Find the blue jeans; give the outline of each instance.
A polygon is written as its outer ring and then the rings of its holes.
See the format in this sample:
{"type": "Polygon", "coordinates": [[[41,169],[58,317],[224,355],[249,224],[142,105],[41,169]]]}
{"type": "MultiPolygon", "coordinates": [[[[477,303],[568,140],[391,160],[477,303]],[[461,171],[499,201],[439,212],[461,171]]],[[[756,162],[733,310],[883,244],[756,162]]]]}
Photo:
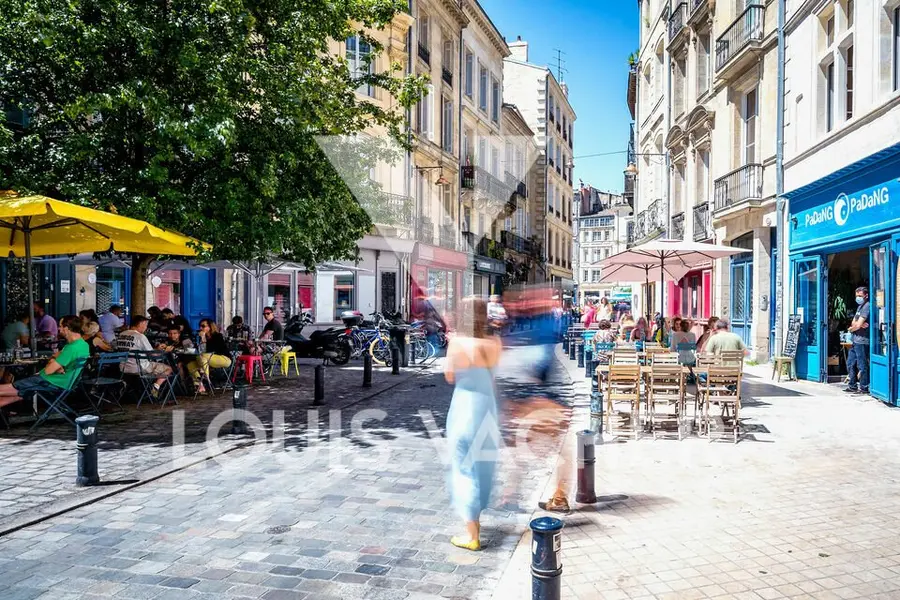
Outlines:
{"type": "Polygon", "coordinates": [[[854,388],[858,386],[861,391],[867,392],[869,387],[869,345],[854,343],[848,355],[849,387],[854,388]],[[857,370],[859,371],[857,380],[857,370]]]}

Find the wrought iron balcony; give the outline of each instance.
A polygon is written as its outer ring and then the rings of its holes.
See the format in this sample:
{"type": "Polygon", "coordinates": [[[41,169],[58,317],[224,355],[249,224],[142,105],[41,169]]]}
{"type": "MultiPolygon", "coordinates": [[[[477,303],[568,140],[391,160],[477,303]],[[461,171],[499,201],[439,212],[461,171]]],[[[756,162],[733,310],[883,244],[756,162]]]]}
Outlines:
{"type": "Polygon", "coordinates": [[[742,13],[716,41],[716,71],[721,69],[744,50],[752,44],[758,44],[762,42],[764,33],[765,6],[760,3],[749,5],[742,13]]]}
{"type": "Polygon", "coordinates": [[[648,208],[638,214],[634,222],[634,232],[633,241],[629,244],[637,244],[655,237],[662,233],[665,229],[664,214],[664,207],[661,200],[655,200],[648,208]]]}
{"type": "Polygon", "coordinates": [[[693,207],[693,240],[698,242],[707,240],[713,238],[710,223],[710,215],[709,204],[705,202],[693,207]]]}
{"type": "Polygon", "coordinates": [[[417,240],[427,244],[434,245],[435,236],[434,235],[434,224],[428,219],[421,218],[417,224],[416,235],[417,240]]]}
{"type": "Polygon", "coordinates": [[[687,15],[687,2],[682,1],[673,10],[668,20],[669,38],[670,42],[676,38],[676,37],[684,28],[687,15]]]}
{"type": "Polygon", "coordinates": [[[626,236],[626,245],[629,247],[633,246],[637,238],[636,237],[637,230],[636,229],[636,225],[634,221],[630,221],[627,223],[626,236]]]}
{"type": "Polygon", "coordinates": [[[514,190],[503,181],[496,177],[486,170],[480,167],[468,165],[461,167],[461,185],[464,190],[472,190],[478,192],[478,197],[491,203],[501,203],[505,205],[510,199],[514,190]]]}
{"type": "Polygon", "coordinates": [[[430,65],[430,49],[426,45],[419,41],[418,48],[418,55],[425,63],[430,65]]]}
{"type": "Polygon", "coordinates": [[[379,191],[374,191],[359,198],[360,205],[367,213],[374,224],[396,227],[409,227],[412,220],[414,202],[413,198],[403,195],[387,193],[379,191]]]}
{"type": "Polygon", "coordinates": [[[442,67],[442,78],[448,85],[453,86],[453,74],[451,70],[446,67],[442,67]]]}
{"type": "Polygon", "coordinates": [[[671,239],[678,240],[684,240],[685,228],[685,217],[684,213],[680,213],[672,217],[672,224],[671,239]]]}
{"type": "Polygon", "coordinates": [[[501,244],[506,248],[513,251],[525,254],[531,253],[532,249],[532,245],[531,241],[512,232],[508,231],[501,231],[501,244]]]}
{"type": "Polygon", "coordinates": [[[744,202],[758,201],[762,199],[763,178],[763,166],[759,164],[749,164],[731,172],[715,181],[714,186],[714,194],[715,210],[719,211],[744,202]]]}
{"type": "Polygon", "coordinates": [[[441,226],[439,233],[439,243],[441,247],[453,250],[458,250],[457,233],[454,227],[450,226],[441,226]]]}
{"type": "Polygon", "coordinates": [[[696,12],[705,5],[707,4],[708,0],[691,0],[691,17],[693,17],[696,12]]]}

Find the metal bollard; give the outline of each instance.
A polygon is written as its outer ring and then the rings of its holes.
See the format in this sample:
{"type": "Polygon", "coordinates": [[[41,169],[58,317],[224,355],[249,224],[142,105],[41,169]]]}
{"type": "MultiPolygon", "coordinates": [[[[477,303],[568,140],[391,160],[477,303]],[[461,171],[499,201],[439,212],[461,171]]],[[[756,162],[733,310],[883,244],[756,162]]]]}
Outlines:
{"type": "Polygon", "coordinates": [[[578,465],[576,501],[583,504],[592,504],[597,502],[597,498],[595,492],[595,436],[594,432],[585,430],[577,433],[578,453],[578,465]]]}
{"type": "Polygon", "coordinates": [[[372,367],[373,365],[371,356],[368,352],[363,355],[363,387],[368,388],[372,386],[372,367]]]}
{"type": "Polygon", "coordinates": [[[97,427],[100,417],[92,415],[85,415],[75,418],[76,434],[77,467],[76,486],[83,486],[93,485],[99,483],[97,442],[98,440],[97,427]]]}
{"type": "Polygon", "coordinates": [[[315,367],[314,384],[314,399],[313,406],[320,406],[324,405],[325,387],[325,383],[324,379],[325,373],[325,368],[322,364],[315,367]]]}
{"type": "Polygon", "coordinates": [[[576,340],[576,346],[577,368],[584,368],[584,357],[585,359],[584,345],[580,340],[576,340]]]}
{"type": "Polygon", "coordinates": [[[401,362],[402,367],[407,368],[409,367],[410,359],[410,346],[408,333],[403,335],[401,349],[402,364],[401,362]]]}
{"type": "Polygon", "coordinates": [[[574,339],[572,339],[569,344],[568,351],[570,360],[575,360],[576,356],[576,344],[574,339]]]}
{"type": "Polygon", "coordinates": [[[584,344],[584,358],[585,378],[590,378],[592,373],[591,374],[591,369],[593,353],[592,347],[588,344],[584,344]]]}
{"type": "Polygon", "coordinates": [[[563,352],[567,354],[569,353],[570,337],[567,332],[563,337],[563,352]]]}
{"type": "Polygon", "coordinates": [[[590,411],[591,409],[591,430],[598,433],[602,432],[603,410],[603,401],[600,389],[600,377],[597,371],[599,365],[599,361],[595,359],[592,363],[591,394],[590,411]]]}
{"type": "Polygon", "coordinates": [[[400,349],[395,345],[391,347],[392,374],[397,376],[400,372],[400,364],[401,360],[400,355],[400,349]]]}
{"type": "Polygon", "coordinates": [[[233,407],[232,434],[246,434],[248,431],[246,422],[237,411],[246,411],[247,407],[247,384],[242,381],[234,383],[233,390],[233,407]]]}
{"type": "Polygon", "coordinates": [[[561,531],[564,525],[561,520],[550,517],[540,517],[531,521],[530,526],[532,533],[532,600],[561,600],[561,576],[562,572],[561,557],[561,531]]]}

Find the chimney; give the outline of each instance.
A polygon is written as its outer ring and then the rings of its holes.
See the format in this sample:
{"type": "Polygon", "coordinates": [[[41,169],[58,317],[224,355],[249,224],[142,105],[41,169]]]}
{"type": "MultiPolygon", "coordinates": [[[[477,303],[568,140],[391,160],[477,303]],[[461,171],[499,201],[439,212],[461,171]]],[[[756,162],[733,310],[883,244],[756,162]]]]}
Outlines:
{"type": "Polygon", "coordinates": [[[528,42],[522,40],[521,36],[517,36],[517,40],[508,44],[511,53],[510,58],[523,62],[528,62],[528,42]]]}
{"type": "Polygon", "coordinates": [[[567,83],[564,82],[560,82],[560,86],[567,99],[568,97],[569,89],[567,83]]]}

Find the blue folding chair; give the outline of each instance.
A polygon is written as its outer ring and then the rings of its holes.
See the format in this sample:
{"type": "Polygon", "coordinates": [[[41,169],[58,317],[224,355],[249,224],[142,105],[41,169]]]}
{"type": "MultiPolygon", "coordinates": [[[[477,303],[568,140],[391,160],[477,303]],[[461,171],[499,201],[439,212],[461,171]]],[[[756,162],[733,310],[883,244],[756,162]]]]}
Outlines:
{"type": "Polygon", "coordinates": [[[138,408],[146,398],[152,405],[155,399],[160,399],[163,407],[170,399],[174,404],[178,404],[174,392],[174,382],[178,375],[177,371],[173,366],[167,353],[160,351],[132,351],[127,354],[135,360],[139,371],[137,375],[142,385],[142,392],[137,404],[138,408]],[[167,375],[155,374],[151,369],[153,364],[162,364],[171,367],[171,372],[167,375]],[[156,380],[163,379],[157,394],[153,394],[156,380]]]}
{"type": "Polygon", "coordinates": [[[78,414],[67,402],[72,392],[78,388],[82,377],[87,358],[78,358],[69,367],[76,373],[70,388],[60,388],[48,383],[46,387],[33,390],[34,400],[44,402],[47,406],[46,410],[40,414],[30,429],[31,432],[48,419],[54,414],[58,414],[74,426],[74,416],[78,414]]]}
{"type": "Polygon", "coordinates": [[[101,412],[104,403],[115,406],[122,411],[121,400],[126,384],[124,380],[124,366],[128,358],[128,352],[109,352],[100,354],[98,358],[96,373],[92,376],[84,376],[81,382],[82,388],[96,411],[101,412]],[[108,398],[107,393],[119,389],[118,394],[108,398]]]}

